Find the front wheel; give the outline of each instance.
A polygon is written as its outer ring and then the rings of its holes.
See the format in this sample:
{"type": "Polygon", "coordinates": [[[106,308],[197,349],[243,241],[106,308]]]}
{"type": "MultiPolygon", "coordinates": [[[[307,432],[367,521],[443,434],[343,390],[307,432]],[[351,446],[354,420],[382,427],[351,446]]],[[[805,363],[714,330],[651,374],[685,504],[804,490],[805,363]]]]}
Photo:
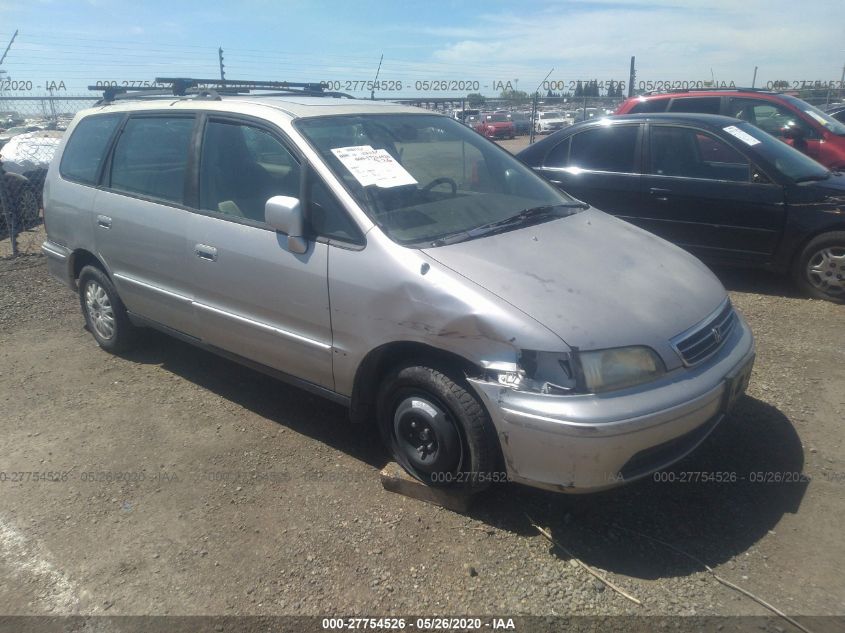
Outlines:
{"type": "Polygon", "coordinates": [[[135,341],[136,329],[130,321],[123,303],[108,276],[99,268],[92,266],[85,266],[79,274],[79,293],[80,303],[87,327],[100,347],[110,352],[116,353],[127,351],[135,341]]]}
{"type": "Polygon", "coordinates": [[[450,487],[476,491],[485,488],[493,478],[493,470],[497,462],[496,440],[488,414],[460,373],[452,370],[421,366],[401,366],[390,372],[380,386],[377,408],[379,426],[383,440],[397,462],[414,477],[429,485],[450,487]]]}
{"type": "Polygon", "coordinates": [[[810,296],[831,301],[837,303],[845,303],[845,231],[834,231],[817,236],[809,242],[797,259],[793,272],[796,281],[803,291],[810,296]]]}

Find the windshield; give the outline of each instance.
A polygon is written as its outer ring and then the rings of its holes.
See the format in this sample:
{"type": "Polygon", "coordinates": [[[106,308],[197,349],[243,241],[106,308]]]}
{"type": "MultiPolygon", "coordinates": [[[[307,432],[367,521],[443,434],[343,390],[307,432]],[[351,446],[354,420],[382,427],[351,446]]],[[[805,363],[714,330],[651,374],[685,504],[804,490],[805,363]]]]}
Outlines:
{"type": "Polygon", "coordinates": [[[783,95],[783,98],[820,124],[829,131],[837,135],[845,136],[845,124],[835,119],[828,114],[804,101],[789,95],[783,95]]]}
{"type": "Polygon", "coordinates": [[[426,246],[444,238],[463,234],[467,240],[479,236],[469,231],[511,218],[527,210],[541,207],[554,209],[543,219],[554,219],[576,212],[575,201],[547,183],[509,154],[468,128],[447,117],[423,114],[377,114],[301,119],[295,124],[375,223],[393,240],[403,245],[426,246]]]}
{"type": "Polygon", "coordinates": [[[544,119],[548,119],[563,118],[562,113],[555,111],[551,111],[547,112],[540,112],[540,118],[544,119]]]}
{"type": "Polygon", "coordinates": [[[503,113],[497,113],[486,116],[486,120],[494,122],[506,122],[510,120],[507,115],[503,113]]]}
{"type": "Polygon", "coordinates": [[[739,122],[723,129],[750,147],[749,149],[777,168],[782,173],[795,182],[826,179],[830,174],[828,169],[811,158],[775,137],[748,122],[739,122]]]}

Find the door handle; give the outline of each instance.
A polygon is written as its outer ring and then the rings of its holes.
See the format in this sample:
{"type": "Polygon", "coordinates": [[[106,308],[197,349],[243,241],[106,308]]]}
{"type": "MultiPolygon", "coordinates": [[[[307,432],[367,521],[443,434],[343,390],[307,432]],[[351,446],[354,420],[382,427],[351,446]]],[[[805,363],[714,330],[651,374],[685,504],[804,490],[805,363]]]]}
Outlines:
{"type": "Polygon", "coordinates": [[[655,196],[656,200],[661,201],[668,201],[668,196],[671,192],[671,189],[657,188],[649,188],[649,195],[655,196]]]}
{"type": "Polygon", "coordinates": [[[217,261],[217,249],[211,246],[203,244],[195,244],[195,253],[197,257],[210,261],[217,261]]]}
{"type": "Polygon", "coordinates": [[[112,218],[108,216],[102,215],[97,215],[97,225],[102,228],[107,229],[111,228],[112,224],[112,218]]]}

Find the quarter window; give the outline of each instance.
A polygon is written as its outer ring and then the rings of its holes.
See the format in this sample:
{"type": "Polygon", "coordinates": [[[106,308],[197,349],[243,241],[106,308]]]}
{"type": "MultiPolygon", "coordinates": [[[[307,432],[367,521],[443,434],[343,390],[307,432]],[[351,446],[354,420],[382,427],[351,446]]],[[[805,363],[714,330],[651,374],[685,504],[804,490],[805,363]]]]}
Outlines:
{"type": "Polygon", "coordinates": [[[115,130],[123,115],[117,114],[91,116],[84,119],[78,123],[64,151],[60,166],[60,173],[65,178],[86,184],[96,185],[109,143],[115,130]]]}
{"type": "Polygon", "coordinates": [[[170,202],[183,203],[185,174],[194,122],[193,118],[147,117],[129,118],[123,129],[115,150],[112,162],[110,187],[118,191],[139,194],[170,202]]]}
{"type": "Polygon", "coordinates": [[[337,239],[348,242],[359,243],[363,242],[361,234],[357,226],[348,215],[320,177],[312,173],[311,180],[309,184],[309,218],[312,230],[318,235],[337,239]]]}
{"type": "Polygon", "coordinates": [[[265,205],[268,199],[274,196],[300,197],[300,166],[288,149],[269,132],[253,126],[212,120],[207,123],[204,136],[200,168],[200,208],[229,216],[263,223],[265,219],[265,205]]]}
{"type": "Polygon", "coordinates": [[[635,152],[639,127],[634,125],[599,126],[572,136],[567,167],[588,170],[627,173],[633,173],[635,168],[635,152]]]}
{"type": "Polygon", "coordinates": [[[743,182],[750,182],[751,166],[748,160],[733,148],[717,137],[703,131],[690,128],[663,126],[652,126],[651,135],[651,172],[658,175],[728,181],[743,182]]]}

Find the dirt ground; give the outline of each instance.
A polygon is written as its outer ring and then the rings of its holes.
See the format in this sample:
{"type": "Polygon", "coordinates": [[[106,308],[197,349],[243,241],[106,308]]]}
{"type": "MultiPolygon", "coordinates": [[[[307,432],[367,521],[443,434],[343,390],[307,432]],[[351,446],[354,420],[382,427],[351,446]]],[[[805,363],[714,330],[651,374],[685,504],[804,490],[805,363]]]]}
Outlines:
{"type": "MultiPolygon", "coordinates": [[[[500,485],[480,497],[464,516],[382,490],[377,474],[388,459],[372,431],[348,424],[343,408],[151,331],[136,352],[114,357],[99,349],[84,328],[76,297],[48,276],[41,256],[0,261],[0,418],[4,421],[0,455],[0,614],[295,614],[299,615],[448,614],[560,614],[765,615],[764,607],[715,581],[697,561],[790,614],[844,616],[845,517],[845,307],[795,296],[787,282],[758,272],[717,271],[757,336],[758,357],[748,394],[698,451],[671,470],[663,482],[651,479],[601,494],[569,497],[513,485],[500,485]],[[600,583],[537,532],[528,516],[578,557],[642,602],[640,607],[600,583]],[[728,473],[732,482],[683,481],[686,472],[728,473]]],[[[794,630],[781,620],[778,630],[794,630]]]]}

